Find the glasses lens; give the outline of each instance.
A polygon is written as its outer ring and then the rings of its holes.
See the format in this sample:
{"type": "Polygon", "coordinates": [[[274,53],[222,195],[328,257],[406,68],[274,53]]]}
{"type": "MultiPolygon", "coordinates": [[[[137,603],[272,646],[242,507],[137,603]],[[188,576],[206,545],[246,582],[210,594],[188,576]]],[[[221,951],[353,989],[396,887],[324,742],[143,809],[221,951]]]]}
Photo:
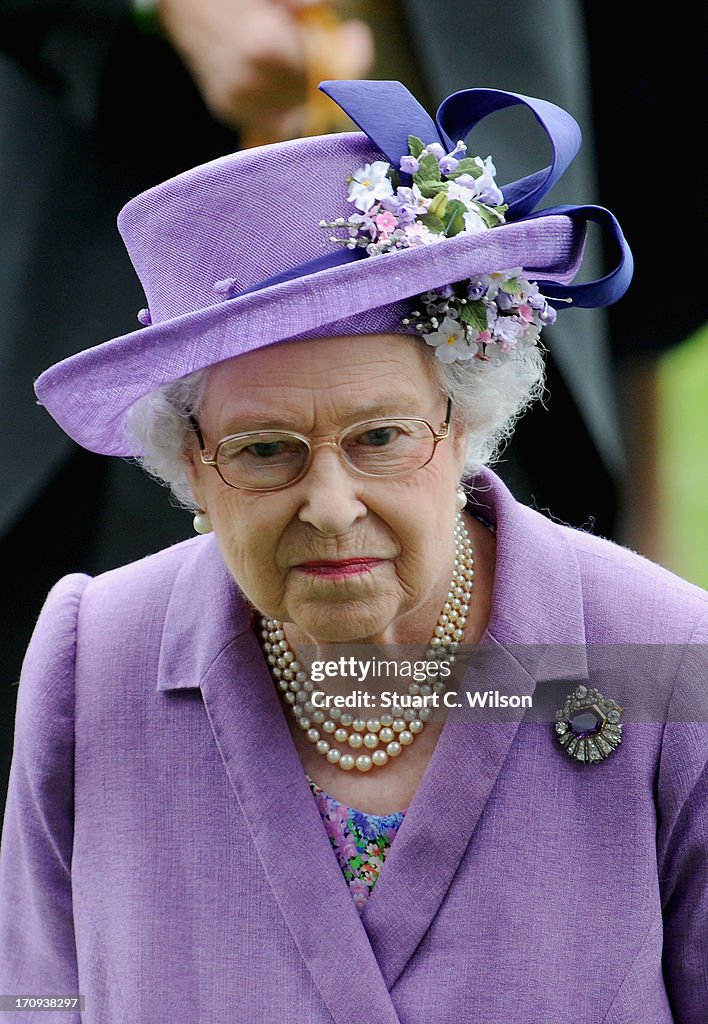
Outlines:
{"type": "Polygon", "coordinates": [[[218,468],[224,480],[232,486],[255,490],[277,488],[288,484],[297,478],[307,463],[309,451],[304,441],[288,433],[269,431],[247,434],[225,440],[219,445],[216,457],[218,468]]]}
{"type": "Polygon", "coordinates": [[[425,465],[432,456],[435,445],[433,433],[425,420],[378,420],[356,425],[342,436],[340,446],[346,458],[356,470],[371,475],[396,475],[415,470],[425,465]]]}

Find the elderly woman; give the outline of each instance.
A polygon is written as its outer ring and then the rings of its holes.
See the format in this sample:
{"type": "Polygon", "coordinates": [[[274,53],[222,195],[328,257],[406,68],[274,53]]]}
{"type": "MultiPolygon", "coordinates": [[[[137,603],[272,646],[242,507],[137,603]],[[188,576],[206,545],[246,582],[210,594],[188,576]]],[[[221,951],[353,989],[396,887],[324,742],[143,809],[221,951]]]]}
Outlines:
{"type": "Polygon", "coordinates": [[[0,986],[10,1020],[26,1021],[47,1005],[61,1022],[287,1022],[488,1024],[569,1021],[587,1024],[704,1024],[708,1010],[708,860],[704,676],[699,656],[708,634],[708,600],[703,592],[626,550],[550,521],[518,503],[486,465],[542,382],[540,331],[565,306],[610,303],[627,287],[632,262],[614,217],[592,206],[531,212],[578,149],[577,125],[552,104],[488,89],[450,96],[433,121],[397,83],[329,83],[324,87],[364,130],[231,155],[181,175],[132,200],[120,214],[120,228],[148,297],[142,329],[68,359],[37,380],[38,397],[71,436],[94,452],[138,457],[194,511],[198,537],[95,579],[68,576],[51,592],[24,663],[0,871],[0,986]],[[485,114],[512,104],[524,104],[553,143],[550,167],[499,189],[493,164],[459,143],[485,114]],[[602,280],[574,286],[586,221],[595,219],[617,239],[618,266],[602,280]],[[666,695],[661,716],[641,701],[666,695]]]}

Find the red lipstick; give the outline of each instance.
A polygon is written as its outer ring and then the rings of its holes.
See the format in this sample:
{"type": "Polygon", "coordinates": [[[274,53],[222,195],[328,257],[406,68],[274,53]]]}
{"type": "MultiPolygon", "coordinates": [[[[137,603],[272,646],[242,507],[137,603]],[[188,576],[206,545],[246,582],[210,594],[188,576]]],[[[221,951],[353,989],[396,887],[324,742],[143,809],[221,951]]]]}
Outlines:
{"type": "Polygon", "coordinates": [[[298,570],[317,577],[331,579],[341,578],[354,576],[371,570],[381,563],[382,559],[374,558],[350,558],[352,559],[311,561],[301,563],[296,566],[298,570]]]}

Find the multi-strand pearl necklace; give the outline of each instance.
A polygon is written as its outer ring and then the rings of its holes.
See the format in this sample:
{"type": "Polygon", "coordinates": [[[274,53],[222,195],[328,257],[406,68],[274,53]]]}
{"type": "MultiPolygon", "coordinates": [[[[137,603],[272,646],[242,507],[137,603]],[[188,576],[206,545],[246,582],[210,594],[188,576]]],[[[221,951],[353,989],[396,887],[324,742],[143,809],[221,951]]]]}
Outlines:
{"type": "MultiPolygon", "coordinates": [[[[322,693],[303,670],[288,642],[280,620],[261,618],[262,636],[267,660],[278,687],[297,722],[317,751],[331,763],[346,771],[354,769],[367,773],[372,767],[382,767],[414,741],[433,712],[425,706],[413,710],[394,703],[390,711],[375,718],[366,719],[336,707],[325,710],[315,707],[312,700],[313,695],[322,693]],[[336,744],[346,748],[343,752],[336,744]]],[[[474,562],[470,536],[458,512],[455,529],[455,557],[453,574],[446,600],[426,652],[426,659],[452,663],[463,639],[474,579],[474,562]]],[[[423,697],[444,691],[447,686],[438,678],[430,684],[411,683],[408,688],[410,695],[423,697]]]]}

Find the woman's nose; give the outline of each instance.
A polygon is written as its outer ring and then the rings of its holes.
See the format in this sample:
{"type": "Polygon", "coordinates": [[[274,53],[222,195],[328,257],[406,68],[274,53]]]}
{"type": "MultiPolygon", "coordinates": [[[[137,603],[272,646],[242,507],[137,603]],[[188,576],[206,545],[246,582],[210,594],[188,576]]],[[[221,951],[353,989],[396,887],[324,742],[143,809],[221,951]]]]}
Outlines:
{"type": "Polygon", "coordinates": [[[309,469],[298,486],[302,489],[302,502],[298,515],[300,520],[309,524],[326,536],[340,536],[346,534],[356,522],[367,514],[367,507],[359,496],[365,480],[349,470],[336,444],[323,443],[316,446],[309,469]]]}

